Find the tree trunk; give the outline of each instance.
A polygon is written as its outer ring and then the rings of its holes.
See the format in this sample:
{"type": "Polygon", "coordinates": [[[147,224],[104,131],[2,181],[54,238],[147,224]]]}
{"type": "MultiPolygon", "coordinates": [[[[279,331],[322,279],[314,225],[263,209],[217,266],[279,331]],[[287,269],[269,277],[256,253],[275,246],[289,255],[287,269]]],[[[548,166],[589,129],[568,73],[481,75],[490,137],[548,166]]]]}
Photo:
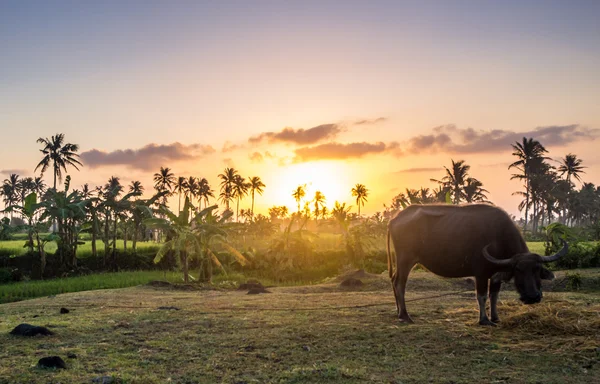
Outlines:
{"type": "Polygon", "coordinates": [[[40,277],[42,280],[44,275],[46,264],[46,255],[41,245],[40,239],[39,237],[39,233],[36,232],[36,234],[37,246],[40,259],[40,277]]]}
{"type": "Polygon", "coordinates": [[[113,266],[116,270],[116,250],[117,230],[117,226],[118,218],[115,213],[113,228],[113,235],[112,254],[112,260],[113,266]]]}
{"type": "Polygon", "coordinates": [[[110,243],[109,241],[110,237],[109,224],[109,220],[110,218],[108,213],[106,213],[105,222],[104,236],[103,240],[105,249],[104,252],[104,258],[103,262],[105,269],[107,266],[109,253],[110,251],[110,243]]]}
{"type": "Polygon", "coordinates": [[[136,250],[137,240],[139,229],[139,224],[136,222],[134,222],[134,232],[132,238],[132,250],[134,254],[136,254],[136,250]]]}
{"type": "Polygon", "coordinates": [[[124,252],[128,251],[127,250],[127,227],[125,224],[124,229],[124,252]]]}
{"type": "Polygon", "coordinates": [[[92,250],[92,257],[95,259],[97,257],[96,238],[96,232],[97,230],[96,225],[96,221],[97,221],[95,213],[92,216],[92,232],[91,234],[92,242],[91,246],[92,250]]]}
{"type": "Polygon", "coordinates": [[[188,267],[187,253],[186,251],[182,251],[181,255],[183,267],[184,278],[184,282],[187,283],[189,282],[188,267]]]}

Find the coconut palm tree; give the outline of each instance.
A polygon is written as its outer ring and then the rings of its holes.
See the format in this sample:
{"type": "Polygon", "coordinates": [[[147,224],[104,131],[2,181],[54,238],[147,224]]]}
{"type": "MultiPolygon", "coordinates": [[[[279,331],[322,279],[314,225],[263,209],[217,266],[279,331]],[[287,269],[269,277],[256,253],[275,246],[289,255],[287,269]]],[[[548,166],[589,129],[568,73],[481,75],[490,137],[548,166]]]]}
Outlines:
{"type": "Polygon", "coordinates": [[[131,183],[129,186],[129,193],[134,194],[132,195],[138,196],[142,195],[145,189],[141,183],[140,181],[135,180],[131,182],[131,183]]]}
{"type": "Polygon", "coordinates": [[[178,193],[178,212],[182,211],[181,210],[181,201],[182,193],[184,193],[186,186],[186,178],[182,176],[179,176],[176,183],[174,187],[174,192],[178,193]]]}
{"type": "Polygon", "coordinates": [[[35,177],[33,181],[32,189],[37,195],[38,196],[43,196],[46,190],[46,185],[42,178],[40,177],[35,177]]]}
{"type": "Polygon", "coordinates": [[[198,196],[200,203],[203,198],[205,204],[205,208],[208,207],[209,199],[210,197],[214,198],[214,191],[211,189],[207,179],[205,178],[200,178],[198,182],[198,196]]]}
{"type": "Polygon", "coordinates": [[[253,218],[254,214],[254,208],[255,192],[256,192],[261,195],[264,191],[264,189],[266,186],[258,176],[254,176],[249,178],[249,184],[251,192],[252,202],[251,211],[251,215],[253,218]]]}
{"type": "Polygon", "coordinates": [[[230,203],[233,198],[233,186],[235,182],[237,176],[239,176],[238,171],[231,167],[227,167],[222,174],[217,175],[221,181],[220,185],[221,187],[221,192],[220,197],[222,201],[226,203],[226,210],[230,210],[230,203]]]}
{"type": "Polygon", "coordinates": [[[354,188],[353,187],[351,191],[353,197],[356,197],[356,203],[358,207],[358,214],[360,217],[360,211],[361,205],[364,206],[364,203],[367,202],[368,192],[369,192],[365,185],[361,184],[356,184],[354,188]]]}
{"type": "Polygon", "coordinates": [[[239,206],[240,200],[246,196],[250,187],[250,183],[247,183],[244,178],[239,175],[236,175],[233,184],[232,192],[232,196],[237,199],[236,214],[236,221],[239,221],[239,206]]]}
{"type": "Polygon", "coordinates": [[[571,154],[566,155],[564,159],[561,159],[561,164],[558,169],[560,176],[566,175],[566,180],[571,184],[571,177],[573,177],[580,182],[582,182],[580,175],[582,173],[586,173],[582,170],[588,167],[582,166],[582,160],[578,159],[576,155],[569,153],[571,154]]]}
{"type": "MultiPolygon", "coordinates": [[[[4,202],[6,207],[16,205],[19,200],[20,194],[20,177],[16,174],[10,174],[8,178],[4,180],[2,187],[2,193],[4,202]]],[[[11,210],[11,220],[13,216],[13,212],[11,210]]]]}
{"type": "Polygon", "coordinates": [[[316,191],[315,196],[313,200],[314,204],[314,213],[315,219],[316,221],[321,213],[321,209],[325,206],[326,201],[325,197],[321,191],[316,191]]]}
{"type": "Polygon", "coordinates": [[[463,188],[464,192],[464,196],[467,203],[480,202],[484,202],[488,201],[486,193],[490,192],[483,188],[483,184],[478,180],[474,178],[468,178],[463,188]]]}
{"type": "Polygon", "coordinates": [[[60,133],[49,138],[38,138],[37,142],[44,145],[40,151],[45,155],[35,168],[35,172],[41,167],[41,177],[51,165],[53,169],[53,179],[54,177],[53,187],[56,191],[57,177],[59,182],[61,182],[63,171],[66,172],[67,166],[71,166],[78,170],[79,170],[78,166],[82,166],[78,159],[79,155],[78,152],[79,148],[78,144],[64,143],[64,134],[60,133]]]}
{"type": "Polygon", "coordinates": [[[154,188],[159,192],[167,191],[168,193],[163,195],[163,205],[166,205],[167,199],[171,192],[176,181],[175,176],[171,171],[171,169],[167,167],[161,167],[159,171],[153,175],[153,179],[155,183],[154,188]]]}
{"type": "Polygon", "coordinates": [[[304,197],[305,197],[306,193],[306,185],[299,185],[294,191],[292,195],[296,201],[298,206],[298,213],[300,213],[301,202],[304,197]]]}
{"type": "Polygon", "coordinates": [[[446,171],[446,175],[440,180],[430,179],[435,182],[436,182],[450,190],[453,196],[453,204],[460,204],[461,199],[464,197],[464,193],[463,189],[467,179],[468,179],[468,173],[470,166],[466,164],[464,160],[456,161],[452,160],[452,168],[444,167],[446,171]]]}
{"type": "Polygon", "coordinates": [[[540,142],[531,138],[523,137],[522,142],[516,142],[512,146],[514,151],[512,156],[516,156],[518,160],[509,165],[508,169],[514,168],[521,172],[512,175],[511,180],[515,179],[524,180],[525,184],[525,202],[524,206],[525,210],[525,227],[527,227],[529,206],[531,174],[535,163],[545,159],[544,155],[547,151],[540,142]]]}

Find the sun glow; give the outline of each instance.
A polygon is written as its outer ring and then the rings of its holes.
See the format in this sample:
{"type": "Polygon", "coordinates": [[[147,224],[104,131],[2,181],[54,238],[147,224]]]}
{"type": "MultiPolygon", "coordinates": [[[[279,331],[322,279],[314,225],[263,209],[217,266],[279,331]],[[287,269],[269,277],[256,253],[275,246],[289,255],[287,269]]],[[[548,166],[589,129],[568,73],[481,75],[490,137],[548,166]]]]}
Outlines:
{"type": "Polygon", "coordinates": [[[313,200],[316,191],[320,191],[326,198],[326,207],[332,208],[336,200],[343,202],[349,202],[352,200],[351,193],[351,189],[353,185],[352,177],[350,168],[345,164],[338,162],[307,162],[309,163],[293,164],[282,168],[272,192],[274,200],[279,201],[281,205],[286,205],[293,212],[297,210],[297,204],[291,194],[301,185],[305,185],[306,194],[302,203],[313,200]]]}

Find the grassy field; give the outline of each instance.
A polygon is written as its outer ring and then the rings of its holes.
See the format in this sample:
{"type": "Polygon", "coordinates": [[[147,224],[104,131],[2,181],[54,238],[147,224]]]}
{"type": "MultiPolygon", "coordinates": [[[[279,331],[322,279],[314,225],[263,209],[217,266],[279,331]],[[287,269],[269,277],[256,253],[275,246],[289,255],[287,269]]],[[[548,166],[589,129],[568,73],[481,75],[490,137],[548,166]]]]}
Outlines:
{"type": "MultiPolygon", "coordinates": [[[[547,292],[543,302],[534,306],[520,305],[513,291],[502,291],[499,309],[502,323],[496,328],[478,327],[475,299],[462,280],[439,279],[425,271],[412,273],[408,291],[409,309],[415,321],[414,325],[400,325],[395,318],[395,307],[388,279],[381,275],[364,279],[366,285],[357,291],[339,288],[339,280],[312,286],[271,288],[271,294],[248,295],[243,291],[219,290],[180,291],[167,288],[140,287],[66,294],[0,305],[0,383],[84,383],[102,376],[112,376],[126,383],[363,383],[474,383],[566,383],[597,382],[600,375],[600,297],[597,293],[547,292]],[[57,334],[47,337],[21,338],[7,333],[21,322],[47,326],[57,334]],[[40,357],[59,355],[67,362],[68,370],[39,370],[35,365],[40,357]],[[420,299],[456,291],[464,293],[425,300],[420,299]],[[60,307],[70,308],[71,314],[59,315],[60,307]],[[175,306],[181,310],[159,310],[159,306],[175,306]],[[67,359],[69,353],[75,354],[77,359],[67,359]]],[[[599,270],[585,272],[598,275],[599,270]]]]}
{"type": "MultiPolygon", "coordinates": [[[[25,241],[23,240],[9,240],[7,241],[0,241],[0,252],[7,254],[18,256],[26,253],[28,249],[24,247],[25,241]]],[[[78,247],[78,257],[85,257],[91,255],[92,243],[91,241],[85,241],[85,244],[78,247]]],[[[137,242],[137,248],[139,251],[143,251],[147,249],[154,249],[158,250],[160,244],[153,242],[137,242]]],[[[50,242],[45,247],[45,252],[52,253],[56,251],[57,247],[55,242],[50,242]]],[[[98,239],[96,242],[98,252],[102,252],[104,249],[104,243],[98,239]]],[[[123,249],[124,245],[123,240],[117,240],[117,249],[123,249]]],[[[132,242],[128,240],[128,249],[131,249],[132,242]]]]}

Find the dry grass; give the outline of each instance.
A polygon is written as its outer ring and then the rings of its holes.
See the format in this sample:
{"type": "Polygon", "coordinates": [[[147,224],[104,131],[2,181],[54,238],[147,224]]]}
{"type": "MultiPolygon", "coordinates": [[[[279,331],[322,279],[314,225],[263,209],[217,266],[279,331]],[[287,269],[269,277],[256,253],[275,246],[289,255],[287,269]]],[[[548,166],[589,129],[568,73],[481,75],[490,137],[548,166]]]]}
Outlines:
{"type": "MultiPolygon", "coordinates": [[[[84,383],[103,375],[115,376],[128,383],[320,383],[329,382],[360,383],[364,382],[387,383],[526,383],[530,382],[563,383],[597,382],[600,375],[600,333],[598,318],[600,299],[596,293],[546,293],[543,304],[526,307],[518,303],[513,292],[502,292],[500,314],[503,321],[497,328],[477,327],[477,311],[473,293],[409,303],[409,310],[416,324],[407,326],[396,322],[393,296],[387,278],[368,275],[365,286],[357,290],[340,289],[338,280],[315,286],[270,288],[271,294],[247,295],[243,292],[214,290],[182,291],[157,287],[143,287],[75,293],[0,305],[0,383],[84,383]],[[8,331],[21,322],[50,326],[56,336],[26,339],[9,336],[8,331]],[[44,371],[33,367],[39,358],[50,355],[66,356],[70,352],[77,354],[78,359],[66,359],[69,369],[65,371],[44,371]],[[59,315],[59,307],[73,309],[69,315],[59,315]],[[161,306],[176,306],[180,311],[157,310],[161,306]]],[[[426,272],[417,272],[412,276],[414,287],[408,294],[409,299],[431,296],[462,289],[461,283],[438,279],[426,272]]]]}

